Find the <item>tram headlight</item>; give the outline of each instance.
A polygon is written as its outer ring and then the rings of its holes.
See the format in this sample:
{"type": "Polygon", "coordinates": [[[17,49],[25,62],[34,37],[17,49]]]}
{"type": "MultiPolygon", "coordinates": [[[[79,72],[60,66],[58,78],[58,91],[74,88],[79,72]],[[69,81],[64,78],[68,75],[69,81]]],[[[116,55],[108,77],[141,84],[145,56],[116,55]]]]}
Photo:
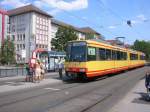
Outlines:
{"type": "Polygon", "coordinates": [[[86,72],[86,69],[84,68],[80,68],[79,71],[82,72],[86,72]]]}

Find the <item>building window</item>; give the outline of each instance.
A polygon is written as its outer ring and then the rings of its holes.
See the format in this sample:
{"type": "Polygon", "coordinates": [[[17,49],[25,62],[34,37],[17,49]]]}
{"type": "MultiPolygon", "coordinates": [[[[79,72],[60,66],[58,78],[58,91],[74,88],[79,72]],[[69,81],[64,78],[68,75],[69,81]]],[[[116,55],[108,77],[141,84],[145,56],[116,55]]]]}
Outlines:
{"type": "Polygon", "coordinates": [[[12,41],[15,41],[15,35],[12,35],[12,41]]]}
{"type": "Polygon", "coordinates": [[[17,44],[17,51],[19,51],[19,44],[17,44]]]}
{"type": "Polygon", "coordinates": [[[36,44],[36,48],[38,48],[38,44],[36,44]]]}
{"type": "Polygon", "coordinates": [[[20,44],[20,49],[22,49],[22,44],[20,44]]]}
{"type": "Polygon", "coordinates": [[[20,34],[20,39],[22,42],[22,34],[20,34]]]}
{"type": "Polygon", "coordinates": [[[25,44],[23,44],[23,49],[25,49],[25,44]]]}
{"type": "Polygon", "coordinates": [[[25,40],[25,34],[23,34],[23,40],[25,40]]]}

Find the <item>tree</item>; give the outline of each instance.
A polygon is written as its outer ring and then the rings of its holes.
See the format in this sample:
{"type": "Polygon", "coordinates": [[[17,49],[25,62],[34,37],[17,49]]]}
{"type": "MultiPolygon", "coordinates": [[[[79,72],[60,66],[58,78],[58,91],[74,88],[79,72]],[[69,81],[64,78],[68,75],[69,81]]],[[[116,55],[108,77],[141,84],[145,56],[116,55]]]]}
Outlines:
{"type": "Polygon", "coordinates": [[[131,47],[134,49],[145,53],[147,61],[148,60],[150,59],[150,42],[148,41],[141,40],[143,41],[141,41],[137,40],[133,43],[135,44],[131,47]]]}
{"type": "Polygon", "coordinates": [[[68,41],[77,40],[77,36],[75,31],[70,27],[59,27],[56,33],[56,37],[52,39],[51,43],[52,45],[52,49],[54,49],[56,51],[65,51],[66,46],[68,41]]]}
{"type": "Polygon", "coordinates": [[[1,53],[0,63],[5,64],[10,64],[15,63],[15,53],[14,49],[15,51],[14,43],[9,39],[5,39],[3,44],[1,48],[1,52],[0,55],[1,53]]]}

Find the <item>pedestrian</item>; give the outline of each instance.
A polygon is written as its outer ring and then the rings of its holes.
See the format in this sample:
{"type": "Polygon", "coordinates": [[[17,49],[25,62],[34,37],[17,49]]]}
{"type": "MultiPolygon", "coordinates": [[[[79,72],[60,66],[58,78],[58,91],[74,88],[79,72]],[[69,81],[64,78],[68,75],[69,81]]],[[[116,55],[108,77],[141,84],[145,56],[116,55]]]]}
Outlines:
{"type": "Polygon", "coordinates": [[[35,82],[40,82],[41,78],[41,69],[40,62],[41,61],[37,60],[35,66],[35,82]]]}
{"type": "Polygon", "coordinates": [[[147,92],[150,92],[150,71],[148,71],[146,72],[145,81],[145,87],[147,88],[147,92]]]}
{"type": "Polygon", "coordinates": [[[60,79],[62,79],[62,75],[63,65],[63,61],[62,63],[61,58],[58,63],[59,75],[60,79]]]}
{"type": "Polygon", "coordinates": [[[32,82],[33,82],[34,70],[33,66],[32,68],[31,66],[29,69],[29,73],[30,77],[29,75],[29,81],[32,82]]]}
{"type": "Polygon", "coordinates": [[[40,67],[41,65],[41,79],[44,79],[45,77],[45,67],[43,62],[42,61],[40,67]]]}
{"type": "Polygon", "coordinates": [[[26,76],[25,81],[28,82],[29,81],[30,73],[30,69],[28,64],[25,64],[26,74],[26,76]]]}

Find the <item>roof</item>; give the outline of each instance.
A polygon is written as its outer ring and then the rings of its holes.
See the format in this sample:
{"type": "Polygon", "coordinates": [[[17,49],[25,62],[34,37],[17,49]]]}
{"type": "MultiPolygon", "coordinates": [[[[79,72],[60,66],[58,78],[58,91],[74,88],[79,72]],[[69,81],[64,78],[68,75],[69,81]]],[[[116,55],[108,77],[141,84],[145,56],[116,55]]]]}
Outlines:
{"type": "Polygon", "coordinates": [[[52,18],[53,17],[46,12],[31,4],[29,5],[28,5],[14,9],[10,10],[8,10],[8,14],[9,16],[13,16],[22,14],[30,12],[36,12],[41,14],[52,18]]]}
{"type": "Polygon", "coordinates": [[[79,32],[86,33],[92,33],[100,35],[102,35],[91,28],[89,27],[87,27],[79,28],[69,24],[63,22],[55,19],[51,19],[53,20],[51,21],[53,25],[54,24],[61,26],[67,27],[71,27],[75,30],[79,32]]]}
{"type": "Polygon", "coordinates": [[[0,9],[0,13],[3,14],[7,15],[8,14],[6,10],[0,9]]]}
{"type": "Polygon", "coordinates": [[[71,27],[75,30],[83,33],[85,32],[80,31],[79,28],[76,27],[67,23],[65,23],[61,21],[54,19],[53,18],[51,22],[53,22],[51,23],[59,26],[67,27],[71,27]]]}
{"type": "Polygon", "coordinates": [[[82,27],[84,28],[80,28],[79,27],[80,31],[87,33],[92,33],[100,35],[100,33],[96,32],[96,31],[89,27],[82,27]]]}

